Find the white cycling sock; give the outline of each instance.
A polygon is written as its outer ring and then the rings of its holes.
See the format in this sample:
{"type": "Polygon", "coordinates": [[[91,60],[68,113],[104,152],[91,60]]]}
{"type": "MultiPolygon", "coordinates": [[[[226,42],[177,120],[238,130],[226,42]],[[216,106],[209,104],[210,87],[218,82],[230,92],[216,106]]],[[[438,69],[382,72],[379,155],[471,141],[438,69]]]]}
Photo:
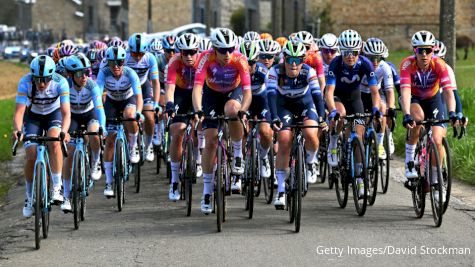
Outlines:
{"type": "Polygon", "coordinates": [[[276,174],[278,183],[278,192],[285,192],[285,179],[287,178],[288,172],[287,170],[276,170],[276,174]]]}
{"type": "Polygon", "coordinates": [[[259,151],[261,159],[266,159],[268,157],[268,153],[270,149],[270,148],[265,149],[265,147],[264,149],[260,143],[259,145],[259,151]]]}
{"type": "Polygon", "coordinates": [[[145,134],[144,135],[145,148],[148,149],[150,146],[152,142],[152,136],[145,134]]]}
{"type": "Polygon", "coordinates": [[[56,190],[60,189],[62,185],[62,180],[61,178],[62,174],[60,173],[52,173],[53,187],[56,190]]]}
{"type": "Polygon", "coordinates": [[[32,182],[25,181],[25,190],[27,199],[31,199],[33,194],[32,193],[32,182]]]}
{"type": "Polygon", "coordinates": [[[406,164],[411,161],[414,161],[415,153],[415,151],[416,145],[411,145],[406,143],[406,155],[405,162],[406,164]]]}
{"type": "Polygon", "coordinates": [[[205,194],[211,195],[214,189],[213,188],[214,182],[213,184],[214,177],[214,173],[204,173],[203,176],[204,185],[203,190],[203,195],[207,195],[205,194]]]}
{"type": "Polygon", "coordinates": [[[202,149],[198,149],[200,148],[196,149],[195,150],[195,156],[196,162],[197,164],[201,164],[202,156],[202,149]]]}
{"type": "Polygon", "coordinates": [[[243,155],[242,154],[242,140],[238,140],[240,141],[232,141],[233,145],[234,155],[234,157],[241,157],[241,159],[243,155]]]}
{"type": "Polygon", "coordinates": [[[130,133],[128,134],[129,136],[129,148],[131,148],[131,149],[136,147],[137,143],[137,139],[138,133],[130,133]]]}
{"type": "Polygon", "coordinates": [[[106,184],[112,184],[113,180],[112,169],[112,162],[104,162],[105,173],[106,177],[106,184]]]}
{"type": "Polygon", "coordinates": [[[312,164],[316,162],[317,162],[317,158],[318,148],[316,151],[312,151],[308,150],[306,152],[306,163],[308,164],[312,164]]]}
{"type": "Polygon", "coordinates": [[[379,145],[383,144],[384,138],[384,133],[377,133],[377,139],[378,145],[379,145]]]}
{"type": "Polygon", "coordinates": [[[205,146],[205,136],[203,131],[202,130],[198,130],[197,132],[198,140],[198,147],[199,149],[203,149],[205,146]]]}
{"type": "Polygon", "coordinates": [[[171,183],[178,183],[179,181],[179,180],[180,162],[171,162],[171,183]]]}
{"type": "Polygon", "coordinates": [[[96,163],[100,160],[100,149],[96,150],[98,151],[92,151],[92,152],[91,155],[92,153],[93,162],[96,163]]]}

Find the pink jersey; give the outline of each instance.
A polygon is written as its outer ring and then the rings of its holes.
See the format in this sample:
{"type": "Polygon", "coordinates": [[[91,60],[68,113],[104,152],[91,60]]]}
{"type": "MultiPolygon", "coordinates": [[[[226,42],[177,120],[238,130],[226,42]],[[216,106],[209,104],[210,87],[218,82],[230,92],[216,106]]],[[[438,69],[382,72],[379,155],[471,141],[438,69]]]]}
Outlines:
{"type": "Polygon", "coordinates": [[[208,50],[201,53],[197,69],[196,71],[194,85],[204,85],[205,80],[207,86],[214,91],[225,93],[233,90],[241,85],[244,90],[250,90],[251,86],[249,68],[246,57],[236,51],[231,54],[231,59],[229,64],[222,66],[218,61],[214,50],[208,50]]]}
{"type": "Polygon", "coordinates": [[[167,68],[166,73],[167,73],[166,82],[168,84],[174,84],[178,87],[182,89],[187,89],[192,90],[194,82],[196,68],[198,61],[195,61],[194,66],[188,67],[184,64],[181,58],[180,54],[177,54],[171,58],[166,68],[167,68]]]}
{"type": "Polygon", "coordinates": [[[323,60],[320,54],[315,50],[310,50],[312,51],[308,51],[307,55],[305,58],[305,59],[304,63],[310,66],[315,69],[318,77],[324,77],[325,75],[323,63],[323,60]]]}
{"type": "Polygon", "coordinates": [[[421,99],[428,99],[433,97],[441,90],[453,90],[453,86],[445,62],[439,58],[432,58],[432,59],[427,70],[423,71],[418,68],[416,64],[416,56],[409,56],[401,62],[400,69],[400,84],[401,88],[411,88],[411,94],[421,99]]]}

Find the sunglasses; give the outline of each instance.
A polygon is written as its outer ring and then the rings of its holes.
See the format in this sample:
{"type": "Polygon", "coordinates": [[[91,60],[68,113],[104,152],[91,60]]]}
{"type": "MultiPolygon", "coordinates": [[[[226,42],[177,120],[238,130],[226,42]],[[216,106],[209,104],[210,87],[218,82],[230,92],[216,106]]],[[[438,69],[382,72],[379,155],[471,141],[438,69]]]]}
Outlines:
{"type": "Polygon", "coordinates": [[[359,51],[357,50],[343,50],[342,53],[343,57],[348,57],[352,56],[355,57],[359,55],[359,51]]]}
{"type": "Polygon", "coordinates": [[[143,57],[145,53],[139,52],[131,52],[131,55],[134,57],[143,57]]]}
{"type": "Polygon", "coordinates": [[[378,55],[368,55],[367,58],[372,62],[377,62],[381,61],[382,57],[378,55]]]}
{"type": "Polygon", "coordinates": [[[33,76],[32,78],[33,80],[33,82],[37,83],[35,84],[45,83],[45,84],[50,82],[51,81],[53,77],[52,76],[40,77],[33,76]]]}
{"type": "Polygon", "coordinates": [[[433,48],[429,48],[425,47],[426,48],[417,48],[413,49],[416,51],[414,52],[421,55],[425,53],[425,54],[429,54],[433,52],[434,50],[433,48]]]}
{"type": "Polygon", "coordinates": [[[322,53],[327,54],[332,54],[332,55],[338,52],[336,51],[338,50],[332,49],[322,48],[322,53]]]}
{"type": "Polygon", "coordinates": [[[199,51],[192,49],[194,50],[181,50],[181,54],[184,56],[193,56],[199,51]]]}
{"type": "Polygon", "coordinates": [[[302,57],[286,57],[285,60],[286,63],[290,65],[292,65],[294,62],[297,66],[298,65],[302,64],[304,60],[303,59],[302,57]]]}
{"type": "Polygon", "coordinates": [[[74,77],[79,78],[84,77],[82,76],[90,77],[91,72],[90,69],[85,69],[81,70],[74,72],[74,77]]]}
{"type": "Polygon", "coordinates": [[[270,54],[260,54],[259,57],[261,59],[267,59],[267,60],[275,58],[274,57],[274,55],[270,54]]]}
{"type": "Polygon", "coordinates": [[[125,61],[126,60],[109,60],[108,63],[108,65],[113,67],[118,66],[120,67],[124,65],[125,61]]]}
{"type": "Polygon", "coordinates": [[[235,51],[235,47],[232,47],[228,48],[217,48],[217,50],[219,53],[224,55],[228,53],[230,54],[234,52],[235,51]]]}
{"type": "Polygon", "coordinates": [[[164,49],[165,53],[169,53],[168,54],[172,53],[176,53],[175,49],[164,49]]]}

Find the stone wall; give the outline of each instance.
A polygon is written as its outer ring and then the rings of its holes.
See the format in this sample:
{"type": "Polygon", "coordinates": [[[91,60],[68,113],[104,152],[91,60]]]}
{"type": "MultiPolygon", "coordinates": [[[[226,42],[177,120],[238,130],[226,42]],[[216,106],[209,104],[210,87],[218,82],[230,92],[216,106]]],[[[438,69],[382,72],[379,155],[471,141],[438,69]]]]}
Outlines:
{"type": "Polygon", "coordinates": [[[76,4],[71,0],[41,0],[32,5],[32,26],[35,30],[40,23],[42,28],[51,28],[54,34],[61,37],[64,30],[69,38],[74,37],[83,37],[83,18],[74,15],[77,10],[82,11],[82,6],[76,4]]]}

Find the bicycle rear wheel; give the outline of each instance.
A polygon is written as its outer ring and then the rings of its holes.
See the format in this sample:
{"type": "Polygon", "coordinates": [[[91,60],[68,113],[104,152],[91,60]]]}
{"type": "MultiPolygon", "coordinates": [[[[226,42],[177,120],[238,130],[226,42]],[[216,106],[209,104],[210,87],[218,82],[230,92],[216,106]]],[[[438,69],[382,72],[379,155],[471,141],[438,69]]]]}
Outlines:
{"type": "Polygon", "coordinates": [[[42,191],[43,169],[44,169],[42,164],[41,163],[36,165],[35,171],[34,184],[34,193],[33,197],[34,201],[35,225],[35,245],[36,249],[40,248],[41,239],[40,235],[41,231],[41,220],[43,216],[42,213],[43,200],[42,191]]]}
{"type": "Polygon", "coordinates": [[[340,167],[332,168],[332,172],[329,176],[331,181],[332,179],[334,185],[338,203],[341,208],[345,208],[347,204],[348,198],[348,188],[349,186],[346,167],[346,158],[349,155],[345,155],[346,151],[345,150],[345,143],[342,135],[340,135],[338,143],[338,158],[340,161],[340,167]]]}
{"type": "Polygon", "coordinates": [[[196,167],[192,139],[188,140],[186,144],[185,151],[186,156],[184,157],[185,161],[186,162],[182,162],[186,168],[185,172],[184,183],[186,207],[187,212],[187,216],[190,216],[191,212],[192,202],[192,180],[194,176],[195,178],[196,172],[196,167]]]}
{"type": "MultiPolygon", "coordinates": [[[[420,164],[417,164],[415,167],[418,174],[418,177],[415,179],[413,187],[411,191],[412,198],[414,210],[416,215],[416,218],[422,218],[424,214],[425,208],[425,199],[426,193],[424,193],[424,183],[425,179],[421,173],[423,174],[425,170],[420,170],[420,164]]],[[[416,147],[415,154],[415,158],[418,159],[420,158],[421,148],[421,146],[419,142],[416,147]]]]}
{"type": "Polygon", "coordinates": [[[385,132],[384,142],[384,146],[386,153],[387,157],[383,160],[379,160],[379,167],[380,165],[379,173],[380,178],[381,176],[381,181],[382,193],[384,194],[387,192],[389,183],[390,171],[390,152],[389,139],[389,135],[390,131],[388,127],[386,127],[385,132]]]}
{"type": "Polygon", "coordinates": [[[123,196],[124,198],[124,182],[125,168],[124,149],[125,151],[123,140],[117,140],[117,143],[115,149],[115,161],[114,161],[116,165],[115,168],[116,170],[114,176],[115,185],[117,202],[118,206],[118,212],[122,211],[124,201],[123,196]]]}
{"type": "Polygon", "coordinates": [[[264,191],[265,199],[267,204],[271,203],[273,199],[274,189],[275,170],[274,161],[274,153],[273,144],[271,144],[269,151],[268,156],[270,167],[270,171],[271,175],[267,178],[262,178],[263,183],[262,184],[264,191]]]}
{"type": "Polygon", "coordinates": [[[304,157],[304,153],[303,144],[300,144],[298,148],[297,161],[296,166],[297,164],[296,173],[296,189],[294,192],[294,197],[295,195],[293,206],[294,204],[295,222],[295,232],[299,232],[300,230],[301,219],[302,209],[303,185],[305,180],[304,157]]]}
{"type": "MultiPolygon", "coordinates": [[[[82,155],[81,154],[77,149],[74,155],[74,162],[72,181],[72,189],[71,191],[72,195],[73,213],[74,227],[76,230],[79,228],[80,214],[80,194],[82,190],[79,186],[79,181],[81,178],[82,171],[81,168],[82,155]]],[[[65,185],[68,186],[70,185],[65,185]]]]}
{"type": "Polygon", "coordinates": [[[431,188],[430,194],[431,196],[431,204],[434,222],[436,227],[441,227],[444,209],[443,196],[442,198],[443,192],[442,190],[443,186],[443,182],[441,173],[439,153],[435,145],[436,144],[431,144],[428,151],[429,163],[428,167],[429,171],[428,171],[431,184],[430,188],[431,188]],[[437,177],[437,181],[432,181],[433,173],[433,165],[436,165],[437,177]]]}
{"type": "Polygon", "coordinates": [[[247,182],[248,184],[247,189],[247,193],[248,211],[249,211],[248,215],[249,219],[252,219],[254,206],[254,192],[257,175],[259,175],[258,160],[257,142],[257,138],[253,138],[252,140],[251,151],[251,159],[250,164],[251,162],[249,177],[247,177],[247,182]]]}
{"type": "Polygon", "coordinates": [[[365,155],[366,155],[365,159],[367,171],[369,189],[368,187],[368,204],[373,205],[376,199],[377,191],[378,187],[378,180],[379,178],[378,173],[380,165],[380,161],[378,153],[378,146],[376,134],[373,130],[365,139],[366,144],[365,145],[365,155]]]}
{"type": "Polygon", "coordinates": [[[442,167],[442,171],[443,191],[445,191],[445,202],[442,204],[444,205],[443,214],[446,211],[449,203],[451,191],[452,171],[452,162],[451,151],[448,143],[446,138],[443,138],[443,146],[445,154],[445,156],[441,156],[442,167]]]}
{"type": "Polygon", "coordinates": [[[351,176],[354,200],[356,211],[359,216],[364,216],[366,208],[368,201],[368,189],[369,185],[366,168],[366,164],[362,164],[361,165],[361,171],[360,175],[356,175],[357,169],[357,156],[360,158],[362,163],[366,162],[365,161],[365,156],[362,142],[357,138],[353,139],[351,144],[352,148],[350,158],[351,156],[350,165],[351,163],[352,172],[351,170],[352,178],[351,176]],[[363,193],[360,197],[358,185],[357,178],[361,178],[363,181],[363,193]]]}
{"type": "MultiPolygon", "coordinates": [[[[328,178],[327,175],[327,148],[328,144],[327,141],[328,135],[327,137],[327,132],[322,132],[321,135],[320,142],[318,160],[319,158],[319,173],[320,181],[321,183],[325,183],[326,179],[328,178]]],[[[331,181],[329,179],[328,181],[330,189],[332,189],[333,185],[331,181]]]]}
{"type": "Polygon", "coordinates": [[[217,219],[217,228],[218,232],[222,232],[222,224],[224,220],[224,210],[223,203],[224,205],[223,176],[224,173],[223,166],[226,166],[226,164],[224,161],[223,151],[221,147],[218,147],[217,156],[217,163],[218,165],[216,179],[215,194],[215,198],[216,210],[215,208],[217,219]]]}
{"type": "Polygon", "coordinates": [[[46,186],[45,187],[47,192],[48,193],[43,196],[42,207],[42,229],[43,237],[44,239],[48,238],[49,229],[50,209],[50,204],[52,188],[51,175],[50,171],[46,168],[44,176],[46,178],[42,183],[46,182],[46,186]]]}

